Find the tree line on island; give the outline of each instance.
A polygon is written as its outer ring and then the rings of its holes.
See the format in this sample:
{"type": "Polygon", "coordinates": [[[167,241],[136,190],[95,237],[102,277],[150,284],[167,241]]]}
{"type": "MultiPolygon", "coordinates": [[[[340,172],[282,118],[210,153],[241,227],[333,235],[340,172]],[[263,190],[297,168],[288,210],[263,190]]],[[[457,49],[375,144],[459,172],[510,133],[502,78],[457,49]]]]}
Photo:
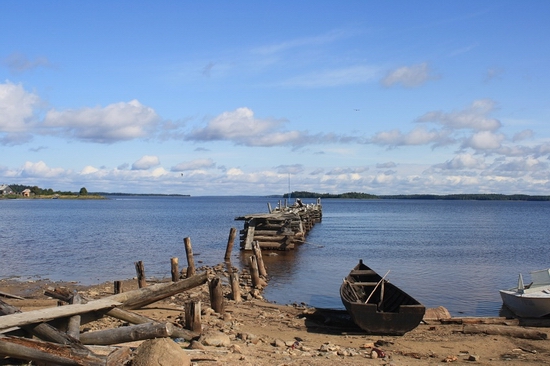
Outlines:
{"type": "Polygon", "coordinates": [[[88,192],[86,188],[82,187],[78,192],[66,191],[55,191],[51,188],[41,188],[37,186],[32,186],[16,184],[12,184],[8,186],[17,194],[20,195],[26,190],[30,190],[31,194],[38,196],[56,196],[54,195],[63,196],[87,196],[88,192]]]}
{"type": "Polygon", "coordinates": [[[378,195],[356,192],[350,192],[339,194],[319,193],[304,191],[295,191],[293,192],[284,194],[282,198],[316,198],[329,199],[333,198],[346,199],[406,199],[429,200],[498,200],[521,201],[550,201],[550,196],[535,195],[515,194],[508,195],[500,194],[452,194],[446,195],[424,194],[398,195],[378,195]]]}

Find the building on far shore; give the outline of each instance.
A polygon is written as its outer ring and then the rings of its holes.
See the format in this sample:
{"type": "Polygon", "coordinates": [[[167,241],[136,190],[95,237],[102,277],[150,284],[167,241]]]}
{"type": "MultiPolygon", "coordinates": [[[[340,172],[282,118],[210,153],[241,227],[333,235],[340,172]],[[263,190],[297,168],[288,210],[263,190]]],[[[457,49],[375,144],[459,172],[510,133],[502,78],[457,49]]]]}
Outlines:
{"type": "Polygon", "coordinates": [[[31,193],[31,190],[27,188],[28,189],[23,190],[21,193],[23,197],[30,197],[31,193]]]}
{"type": "Polygon", "coordinates": [[[3,195],[15,194],[15,193],[8,185],[2,184],[4,185],[0,185],[0,194],[3,195]]]}

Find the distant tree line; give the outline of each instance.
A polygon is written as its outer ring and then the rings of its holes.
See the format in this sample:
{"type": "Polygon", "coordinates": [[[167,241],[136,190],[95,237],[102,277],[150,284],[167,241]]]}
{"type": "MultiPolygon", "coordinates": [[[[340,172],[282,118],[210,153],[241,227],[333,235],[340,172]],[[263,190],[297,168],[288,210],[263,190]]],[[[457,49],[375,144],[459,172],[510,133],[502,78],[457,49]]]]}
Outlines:
{"type": "Polygon", "coordinates": [[[20,194],[26,189],[30,190],[32,194],[42,196],[51,196],[55,195],[72,196],[70,195],[78,196],[76,195],[84,196],[88,194],[87,189],[84,187],[81,188],[79,192],[63,191],[55,191],[51,188],[46,188],[44,189],[37,186],[32,186],[16,184],[10,184],[9,186],[15,193],[20,194]]]}
{"type": "Polygon", "coordinates": [[[377,196],[370,194],[365,193],[351,192],[339,194],[319,193],[310,192],[304,191],[295,191],[290,193],[290,197],[288,193],[283,195],[283,198],[336,198],[357,199],[374,199],[378,198],[377,196]]]}
{"type": "Polygon", "coordinates": [[[283,195],[283,198],[330,198],[353,199],[406,199],[429,200],[493,200],[528,201],[550,201],[550,196],[515,194],[510,195],[498,194],[456,194],[444,195],[424,194],[402,195],[374,195],[365,193],[351,192],[339,194],[318,193],[303,191],[295,191],[289,194],[287,193],[283,195]]]}

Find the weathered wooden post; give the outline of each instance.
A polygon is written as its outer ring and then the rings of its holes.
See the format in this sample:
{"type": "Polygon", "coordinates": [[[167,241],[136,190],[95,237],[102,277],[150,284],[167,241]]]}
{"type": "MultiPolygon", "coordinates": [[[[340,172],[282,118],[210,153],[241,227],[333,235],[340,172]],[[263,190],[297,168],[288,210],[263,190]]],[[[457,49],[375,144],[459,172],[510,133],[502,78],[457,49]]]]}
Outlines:
{"type": "Polygon", "coordinates": [[[117,280],[115,281],[114,282],[114,294],[118,294],[122,292],[122,282],[118,280],[117,280]]]}
{"type": "Polygon", "coordinates": [[[142,261],[137,261],[139,262],[135,262],[136,274],[137,272],[138,287],[141,288],[146,287],[146,282],[144,269],[144,265],[142,261]]]}
{"type": "Polygon", "coordinates": [[[255,256],[256,256],[259,274],[260,275],[266,277],[267,277],[267,273],[263,260],[260,246],[258,241],[253,241],[253,243],[252,243],[255,256]]]}
{"type": "Polygon", "coordinates": [[[220,278],[216,277],[209,281],[210,299],[212,309],[217,313],[222,314],[224,313],[223,294],[220,278]]]}
{"type": "Polygon", "coordinates": [[[251,276],[252,284],[254,288],[261,288],[261,282],[260,280],[256,257],[254,255],[249,257],[250,272],[251,276]]]}
{"type": "Polygon", "coordinates": [[[192,249],[190,237],[186,237],[185,239],[184,237],[184,242],[187,259],[188,265],[187,272],[187,276],[188,278],[194,275],[195,273],[195,267],[192,249]]]}
{"type": "Polygon", "coordinates": [[[230,280],[232,295],[232,299],[237,303],[241,302],[241,298],[239,280],[238,272],[236,271],[230,271],[230,280]]]}
{"type": "Polygon", "coordinates": [[[185,308],[185,328],[193,332],[200,333],[202,332],[201,317],[201,301],[191,301],[186,303],[185,308]]]}
{"type": "MultiPolygon", "coordinates": [[[[67,327],[67,334],[72,337],[76,339],[79,339],[80,335],[81,315],[74,315],[69,318],[69,319],[67,327]]],[[[82,299],[80,295],[76,292],[75,291],[69,302],[71,304],[80,304],[82,303],[82,299]]]]}
{"type": "Polygon", "coordinates": [[[226,249],[224,260],[227,262],[230,261],[230,258],[236,236],[236,232],[237,232],[236,228],[231,228],[230,231],[226,249]]]}
{"type": "Polygon", "coordinates": [[[171,274],[172,282],[176,282],[178,281],[180,276],[178,266],[178,259],[177,257],[173,257],[172,259],[171,257],[171,274]]]}

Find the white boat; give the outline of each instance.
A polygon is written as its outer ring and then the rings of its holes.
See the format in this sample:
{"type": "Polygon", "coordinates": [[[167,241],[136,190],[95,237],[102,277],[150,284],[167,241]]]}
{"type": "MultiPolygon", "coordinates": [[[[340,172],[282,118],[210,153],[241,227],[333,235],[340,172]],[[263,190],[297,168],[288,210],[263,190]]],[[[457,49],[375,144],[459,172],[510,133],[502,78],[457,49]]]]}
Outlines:
{"type": "Polygon", "coordinates": [[[525,286],[520,272],[517,287],[507,290],[499,290],[504,305],[519,317],[532,318],[538,318],[550,314],[550,269],[536,271],[530,272],[532,282],[525,286]]]}

